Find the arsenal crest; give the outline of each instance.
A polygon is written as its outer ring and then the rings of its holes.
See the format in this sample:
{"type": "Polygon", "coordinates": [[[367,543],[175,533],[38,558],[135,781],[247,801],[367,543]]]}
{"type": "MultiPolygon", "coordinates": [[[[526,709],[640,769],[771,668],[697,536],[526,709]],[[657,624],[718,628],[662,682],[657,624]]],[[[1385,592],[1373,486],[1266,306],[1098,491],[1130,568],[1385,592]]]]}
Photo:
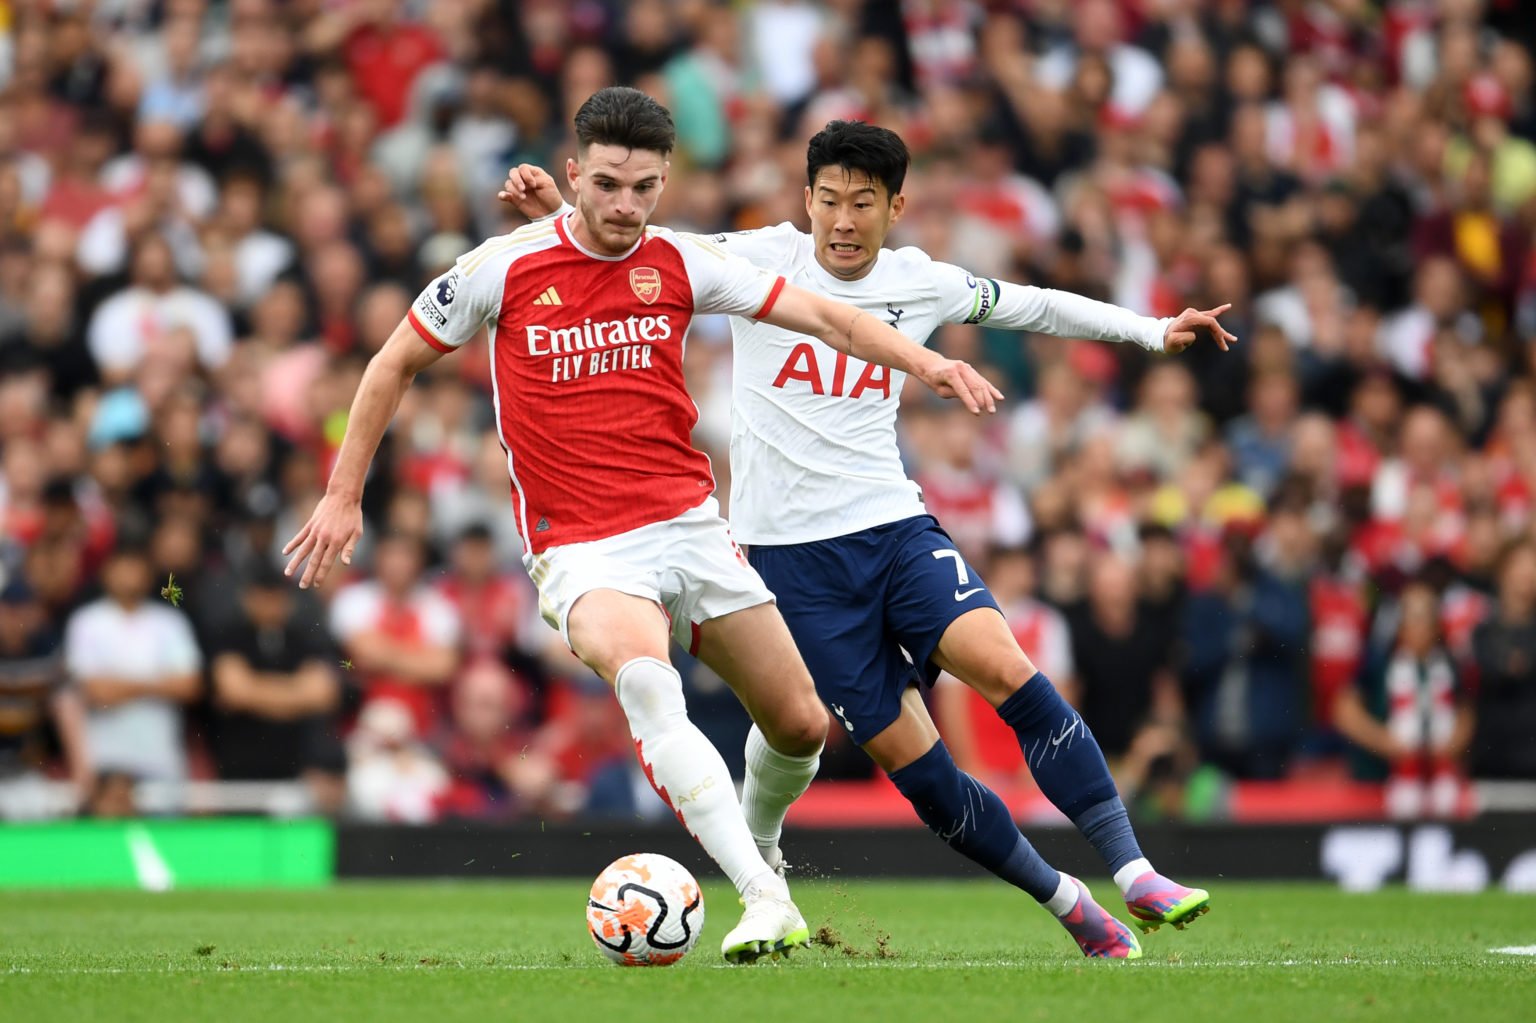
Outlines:
{"type": "Polygon", "coordinates": [[[630,270],[629,279],[632,290],[638,299],[648,305],[654,304],[661,294],[662,288],[662,282],[659,270],[651,267],[638,267],[630,270]]]}

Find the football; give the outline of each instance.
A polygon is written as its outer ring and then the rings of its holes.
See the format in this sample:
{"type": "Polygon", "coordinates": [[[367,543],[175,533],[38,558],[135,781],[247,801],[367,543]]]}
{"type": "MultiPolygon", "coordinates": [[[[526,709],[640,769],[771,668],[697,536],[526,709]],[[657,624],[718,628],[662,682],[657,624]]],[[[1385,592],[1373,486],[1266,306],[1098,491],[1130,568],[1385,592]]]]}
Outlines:
{"type": "Polygon", "coordinates": [[[704,924],[704,908],[700,886],[688,870],[676,861],[658,854],[642,853],[623,856],[603,870],[592,885],[587,906],[587,923],[590,935],[602,953],[615,962],[627,966],[666,966],[680,961],[694,945],[704,924]]]}

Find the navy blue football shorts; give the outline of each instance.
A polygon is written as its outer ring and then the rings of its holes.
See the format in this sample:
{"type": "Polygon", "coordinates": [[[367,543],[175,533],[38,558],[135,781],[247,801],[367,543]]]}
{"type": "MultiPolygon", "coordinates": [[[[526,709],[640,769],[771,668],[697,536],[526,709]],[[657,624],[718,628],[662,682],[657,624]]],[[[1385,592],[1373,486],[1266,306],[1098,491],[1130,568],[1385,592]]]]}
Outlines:
{"type": "Polygon", "coordinates": [[[932,684],[940,671],[930,660],[944,632],[958,616],[982,606],[1000,611],[997,601],[933,517],[921,515],[835,538],[802,544],[749,546],[748,559],[771,591],[814,680],[820,696],[860,746],[898,719],[903,692],[914,683],[932,684]]]}

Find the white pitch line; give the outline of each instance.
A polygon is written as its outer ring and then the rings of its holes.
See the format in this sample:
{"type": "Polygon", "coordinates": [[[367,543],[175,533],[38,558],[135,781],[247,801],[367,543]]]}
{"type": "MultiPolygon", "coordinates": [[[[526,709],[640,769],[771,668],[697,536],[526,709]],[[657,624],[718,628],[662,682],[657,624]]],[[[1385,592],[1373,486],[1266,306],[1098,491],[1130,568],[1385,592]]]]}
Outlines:
{"type": "MultiPolygon", "coordinates": [[[[13,966],[0,971],[0,976],[162,975],[185,974],[417,972],[448,971],[564,972],[609,969],[605,964],[562,963],[558,964],[469,964],[457,961],[432,965],[414,963],[266,964],[244,964],[228,967],[215,966],[101,967],[60,968],[13,966]]],[[[1084,964],[1084,960],[1065,960],[1058,964],[1016,961],[949,960],[934,962],[907,960],[842,960],[809,964],[826,970],[926,970],[930,971],[1011,968],[1076,969],[1084,964]]],[[[1312,960],[1296,959],[1273,961],[1254,959],[1224,960],[1144,960],[1123,964],[1126,969],[1217,969],[1278,967],[1285,968],[1397,966],[1401,963],[1394,959],[1333,958],[1312,960]]],[[[729,970],[741,969],[726,963],[710,963],[696,968],[729,970]]],[[[1535,945],[1530,950],[1514,954],[1536,954],[1535,945]]]]}
{"type": "Polygon", "coordinates": [[[1525,946],[1509,946],[1490,949],[1490,953],[1515,956],[1536,956],[1536,945],[1527,945],[1525,946]]]}

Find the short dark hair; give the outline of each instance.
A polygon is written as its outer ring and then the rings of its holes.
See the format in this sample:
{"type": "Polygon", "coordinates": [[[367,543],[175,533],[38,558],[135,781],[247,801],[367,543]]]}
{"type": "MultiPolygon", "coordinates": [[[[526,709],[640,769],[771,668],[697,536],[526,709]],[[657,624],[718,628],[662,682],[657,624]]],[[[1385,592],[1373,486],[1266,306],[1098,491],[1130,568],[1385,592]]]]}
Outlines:
{"type": "Polygon", "coordinates": [[[265,558],[260,558],[247,565],[241,577],[241,582],[244,590],[286,591],[291,582],[282,570],[265,558]]]}
{"type": "Polygon", "coordinates": [[[809,140],[807,154],[807,183],[814,187],[817,176],[824,167],[837,166],[848,172],[860,172],[887,188],[888,198],[894,198],[901,190],[910,162],[910,154],[903,140],[892,130],[859,121],[833,120],[809,140]]]}
{"type": "Polygon", "coordinates": [[[671,115],[667,108],[643,92],[630,87],[609,87],[597,91],[582,104],[573,120],[579,150],[584,153],[590,145],[599,144],[670,154],[676,143],[676,129],[671,115]]]}

